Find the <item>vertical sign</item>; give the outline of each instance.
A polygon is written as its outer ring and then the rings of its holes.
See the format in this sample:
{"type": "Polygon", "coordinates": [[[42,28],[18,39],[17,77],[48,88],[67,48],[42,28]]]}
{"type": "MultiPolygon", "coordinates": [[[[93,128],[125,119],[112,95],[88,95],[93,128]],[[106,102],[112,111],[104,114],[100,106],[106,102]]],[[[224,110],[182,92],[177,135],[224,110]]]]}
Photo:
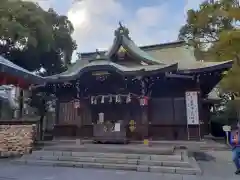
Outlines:
{"type": "Polygon", "coordinates": [[[196,91],[188,91],[188,93],[187,91],[185,95],[186,103],[186,108],[187,120],[187,124],[190,125],[198,125],[199,123],[199,119],[198,102],[198,92],[196,91]]]}
{"type": "Polygon", "coordinates": [[[100,124],[103,124],[104,122],[104,112],[103,114],[102,112],[98,114],[99,118],[99,120],[98,120],[100,124]]]}

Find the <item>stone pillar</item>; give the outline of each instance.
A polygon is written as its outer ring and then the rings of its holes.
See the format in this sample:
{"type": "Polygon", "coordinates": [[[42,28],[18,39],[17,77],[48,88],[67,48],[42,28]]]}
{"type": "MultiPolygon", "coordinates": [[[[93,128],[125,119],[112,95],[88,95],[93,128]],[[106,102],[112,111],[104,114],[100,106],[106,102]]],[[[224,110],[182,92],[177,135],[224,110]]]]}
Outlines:
{"type": "Polygon", "coordinates": [[[16,99],[17,107],[14,111],[14,118],[18,118],[20,113],[18,112],[20,111],[19,108],[19,102],[20,88],[18,87],[13,88],[15,89],[15,93],[14,91],[15,96],[14,99],[16,99]]]}

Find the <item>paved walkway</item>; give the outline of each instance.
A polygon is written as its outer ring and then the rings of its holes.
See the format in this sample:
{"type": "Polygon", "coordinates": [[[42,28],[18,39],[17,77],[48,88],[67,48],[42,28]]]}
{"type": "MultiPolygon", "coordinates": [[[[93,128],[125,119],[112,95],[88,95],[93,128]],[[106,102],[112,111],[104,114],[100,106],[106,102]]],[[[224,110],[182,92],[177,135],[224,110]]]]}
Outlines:
{"type": "Polygon", "coordinates": [[[203,176],[174,175],[170,174],[162,174],[146,173],[126,171],[114,171],[108,170],[86,169],[71,168],[49,167],[26,166],[12,165],[10,166],[6,165],[0,167],[0,179],[3,180],[62,180],[97,180],[120,180],[124,179],[133,180],[143,179],[154,180],[201,180],[227,180],[225,179],[232,180],[239,180],[239,176],[234,175],[226,171],[223,171],[219,169],[215,168],[215,175],[211,174],[206,174],[203,176]]]}
{"type": "Polygon", "coordinates": [[[231,161],[231,152],[227,151],[211,151],[206,153],[210,156],[214,156],[206,161],[201,160],[199,163],[204,173],[203,176],[176,175],[170,174],[163,174],[147,173],[127,171],[122,171],[106,170],[73,168],[51,167],[26,166],[16,165],[12,165],[5,161],[0,161],[0,180],[63,180],[97,180],[120,180],[124,179],[131,180],[145,179],[152,180],[206,180],[239,180],[240,176],[234,175],[234,167],[231,161]]]}

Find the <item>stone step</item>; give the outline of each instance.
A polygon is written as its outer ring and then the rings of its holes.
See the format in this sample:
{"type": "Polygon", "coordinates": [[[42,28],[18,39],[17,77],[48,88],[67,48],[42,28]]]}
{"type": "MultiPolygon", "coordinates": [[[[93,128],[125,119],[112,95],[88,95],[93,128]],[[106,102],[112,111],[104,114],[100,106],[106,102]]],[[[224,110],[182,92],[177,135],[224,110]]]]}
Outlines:
{"type": "Polygon", "coordinates": [[[147,154],[166,155],[170,155],[174,154],[174,147],[172,146],[152,147],[151,147],[144,145],[104,145],[104,146],[93,144],[76,145],[71,144],[73,145],[60,145],[48,146],[44,146],[43,150],[50,151],[63,151],[82,152],[91,152],[110,153],[117,153],[136,154],[147,154]]]}
{"type": "Polygon", "coordinates": [[[43,160],[29,160],[20,159],[12,161],[14,164],[19,163],[19,164],[32,165],[49,166],[66,167],[87,168],[99,168],[104,169],[125,170],[129,170],[143,172],[167,173],[183,174],[194,175],[199,175],[201,174],[201,170],[199,168],[195,167],[178,167],[158,166],[140,165],[130,164],[126,164],[106,163],[86,162],[81,162],[63,161],[43,160]]]}
{"type": "MultiPolygon", "coordinates": [[[[180,153],[172,155],[160,155],[142,154],[132,154],[114,153],[106,153],[88,152],[81,152],[63,151],[51,151],[41,150],[39,151],[33,151],[33,152],[30,156],[35,157],[53,156],[62,157],[60,156],[67,157],[74,157],[78,158],[83,157],[105,158],[113,158],[132,159],[141,159],[148,160],[146,159],[153,160],[174,161],[180,161],[184,159],[183,157],[184,155],[180,153]]],[[[28,154],[27,157],[29,157],[29,156],[28,154]]]]}
{"type": "Polygon", "coordinates": [[[38,156],[34,157],[35,156],[29,156],[31,157],[26,156],[21,159],[26,160],[26,161],[31,160],[58,161],[80,162],[99,163],[109,163],[135,165],[139,165],[158,166],[179,167],[191,167],[191,166],[188,162],[184,161],[168,161],[149,159],[150,158],[142,159],[130,159],[120,158],[116,156],[115,158],[101,157],[83,157],[63,156],[41,156],[43,157],[38,156]]]}

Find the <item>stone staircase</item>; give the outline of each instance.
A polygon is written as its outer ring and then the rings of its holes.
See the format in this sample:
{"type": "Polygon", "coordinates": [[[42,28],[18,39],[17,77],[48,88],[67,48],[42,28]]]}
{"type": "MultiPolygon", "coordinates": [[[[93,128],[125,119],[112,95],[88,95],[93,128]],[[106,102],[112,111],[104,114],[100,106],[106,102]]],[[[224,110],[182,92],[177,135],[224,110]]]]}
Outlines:
{"type": "Polygon", "coordinates": [[[107,148],[107,150],[103,148],[85,148],[87,147],[81,149],[81,151],[71,151],[67,149],[63,150],[56,149],[52,148],[48,148],[44,150],[35,151],[31,154],[22,156],[21,158],[13,160],[12,163],[17,164],[33,165],[50,166],[64,167],[87,168],[99,168],[103,169],[124,170],[128,170],[144,172],[167,173],[183,174],[196,175],[200,175],[201,171],[195,159],[191,157],[188,157],[186,151],[182,150],[176,151],[163,151],[162,154],[160,149],[158,153],[150,148],[148,151],[144,151],[144,148],[138,148],[138,151],[126,151],[129,149],[122,150],[122,148],[118,148],[118,152],[116,148],[107,148]]]}

